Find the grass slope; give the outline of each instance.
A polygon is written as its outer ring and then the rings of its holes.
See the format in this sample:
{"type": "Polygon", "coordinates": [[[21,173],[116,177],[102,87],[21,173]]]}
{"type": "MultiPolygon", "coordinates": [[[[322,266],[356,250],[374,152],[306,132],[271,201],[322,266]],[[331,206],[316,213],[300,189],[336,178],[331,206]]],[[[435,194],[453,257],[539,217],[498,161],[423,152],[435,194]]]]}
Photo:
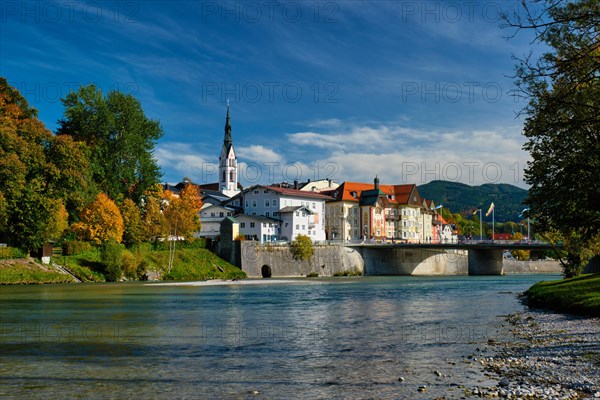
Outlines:
{"type": "MultiPolygon", "coordinates": [[[[246,274],[238,268],[218,257],[207,249],[201,248],[180,248],[175,251],[172,270],[168,272],[169,258],[169,253],[168,249],[160,250],[153,250],[144,246],[128,251],[129,264],[135,264],[129,267],[125,266],[125,275],[130,270],[136,270],[140,264],[147,271],[155,271],[160,273],[164,280],[195,280],[218,279],[238,279],[245,278],[246,274]]],[[[85,282],[100,282],[105,281],[104,273],[104,266],[101,262],[99,249],[95,249],[73,256],[59,257],[56,263],[63,264],[80,279],[85,282]]]]}
{"type": "Polygon", "coordinates": [[[600,317],[600,274],[593,274],[589,275],[583,275],[575,278],[556,281],[546,281],[537,283],[527,290],[525,293],[528,299],[529,306],[539,308],[545,308],[568,313],[582,315],[600,317]]]}
{"type": "Polygon", "coordinates": [[[60,273],[50,269],[31,258],[22,259],[6,260],[0,261],[0,284],[32,284],[55,283],[64,283],[73,282],[72,276],[60,273]]]}

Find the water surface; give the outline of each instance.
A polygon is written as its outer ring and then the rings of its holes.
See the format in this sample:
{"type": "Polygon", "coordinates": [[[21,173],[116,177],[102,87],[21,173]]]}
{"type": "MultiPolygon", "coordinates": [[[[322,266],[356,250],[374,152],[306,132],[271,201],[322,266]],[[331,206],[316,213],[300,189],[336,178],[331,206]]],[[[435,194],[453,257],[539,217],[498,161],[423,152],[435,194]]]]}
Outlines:
{"type": "Polygon", "coordinates": [[[458,399],[463,392],[456,385],[494,384],[468,355],[491,351],[488,341],[513,340],[502,316],[524,309],[516,295],[541,279],[555,279],[559,276],[513,276],[486,277],[374,277],[311,279],[288,281],[266,280],[256,284],[209,286],[176,286],[132,284],[91,284],[0,287],[0,397],[5,398],[156,398],[430,398],[439,395],[458,399]],[[419,385],[428,385],[427,394],[416,393],[419,385]]]}

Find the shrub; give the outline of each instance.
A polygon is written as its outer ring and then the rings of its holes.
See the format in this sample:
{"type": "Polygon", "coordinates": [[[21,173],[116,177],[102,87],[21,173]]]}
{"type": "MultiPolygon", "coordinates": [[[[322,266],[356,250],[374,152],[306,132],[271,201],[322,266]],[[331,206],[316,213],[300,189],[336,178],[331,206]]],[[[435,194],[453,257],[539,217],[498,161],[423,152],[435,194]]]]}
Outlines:
{"type": "Polygon", "coordinates": [[[312,240],[308,236],[304,235],[298,235],[295,240],[291,243],[290,248],[292,252],[294,259],[299,260],[308,260],[312,257],[314,253],[314,249],[312,244],[312,240]]]}
{"type": "Polygon", "coordinates": [[[70,240],[63,243],[63,250],[65,255],[75,255],[84,253],[91,250],[92,248],[91,244],[88,242],[74,240],[70,240]]]}
{"type": "Polygon", "coordinates": [[[105,271],[104,273],[107,281],[113,282],[117,281],[121,278],[123,270],[123,246],[114,241],[110,241],[102,245],[101,254],[101,262],[105,267],[105,271]]]}
{"type": "Polygon", "coordinates": [[[317,277],[320,275],[316,272],[312,272],[308,274],[307,273],[307,277],[317,277]]]}
{"type": "Polygon", "coordinates": [[[16,259],[27,258],[29,254],[25,251],[21,249],[13,247],[3,247],[1,248],[0,249],[0,259],[16,259]]]}
{"type": "Polygon", "coordinates": [[[141,263],[141,259],[135,254],[128,250],[124,250],[122,254],[122,266],[123,272],[126,277],[130,279],[139,279],[142,277],[139,273],[139,268],[141,263]]]}

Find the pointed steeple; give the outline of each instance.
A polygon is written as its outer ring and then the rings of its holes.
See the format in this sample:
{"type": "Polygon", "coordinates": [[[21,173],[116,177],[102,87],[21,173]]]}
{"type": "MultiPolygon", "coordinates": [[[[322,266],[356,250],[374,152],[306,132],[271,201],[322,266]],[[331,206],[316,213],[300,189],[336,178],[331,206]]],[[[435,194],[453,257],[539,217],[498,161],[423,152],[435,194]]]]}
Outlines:
{"type": "Polygon", "coordinates": [[[224,130],[224,146],[225,146],[229,149],[232,144],[232,138],[230,120],[230,112],[229,101],[227,101],[227,107],[226,122],[224,130]]]}

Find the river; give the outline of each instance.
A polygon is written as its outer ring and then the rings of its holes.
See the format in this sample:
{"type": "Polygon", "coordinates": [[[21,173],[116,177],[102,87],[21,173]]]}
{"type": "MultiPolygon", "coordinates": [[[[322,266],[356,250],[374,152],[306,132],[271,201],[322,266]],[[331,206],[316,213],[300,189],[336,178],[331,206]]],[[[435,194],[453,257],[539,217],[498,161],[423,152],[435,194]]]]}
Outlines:
{"type": "Polygon", "coordinates": [[[484,277],[464,276],[440,277],[371,277],[283,280],[248,280],[217,285],[109,284],[80,284],[0,287],[0,397],[36,399],[73,398],[228,398],[235,399],[258,398],[376,398],[380,399],[449,397],[458,399],[462,394],[460,385],[495,384],[469,356],[496,341],[514,340],[502,316],[525,309],[516,296],[538,280],[559,279],[558,275],[513,275],[484,277]],[[427,385],[427,393],[417,392],[420,385],[427,385]]]}

